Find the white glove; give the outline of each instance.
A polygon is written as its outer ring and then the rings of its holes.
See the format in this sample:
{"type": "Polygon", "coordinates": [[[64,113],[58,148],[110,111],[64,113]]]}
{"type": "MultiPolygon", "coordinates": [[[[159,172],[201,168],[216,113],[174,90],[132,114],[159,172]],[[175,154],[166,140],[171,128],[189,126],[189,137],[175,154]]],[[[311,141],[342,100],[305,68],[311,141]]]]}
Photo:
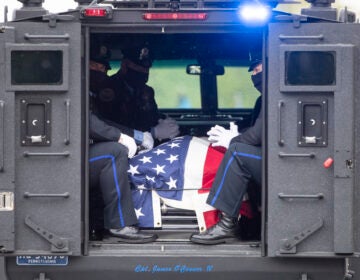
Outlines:
{"type": "Polygon", "coordinates": [[[171,139],[175,137],[180,134],[179,127],[175,120],[169,117],[165,119],[160,119],[159,118],[158,123],[159,124],[154,127],[154,134],[155,138],[159,140],[166,139],[170,138],[171,139]]]}
{"type": "Polygon", "coordinates": [[[137,149],[137,146],[134,138],[128,136],[128,135],[121,133],[118,142],[122,144],[128,148],[128,158],[132,158],[136,153],[137,149]]]}
{"type": "Polygon", "coordinates": [[[143,140],[141,144],[141,145],[144,149],[145,150],[141,150],[143,151],[141,152],[148,151],[153,148],[154,144],[154,140],[150,132],[144,132],[143,135],[143,140]]]}
{"type": "Polygon", "coordinates": [[[221,146],[227,148],[229,147],[231,140],[235,137],[239,135],[238,128],[236,124],[232,122],[230,122],[230,129],[225,129],[224,127],[217,125],[211,128],[207,133],[208,136],[209,134],[208,140],[213,144],[211,145],[215,147],[217,146],[221,146]]]}

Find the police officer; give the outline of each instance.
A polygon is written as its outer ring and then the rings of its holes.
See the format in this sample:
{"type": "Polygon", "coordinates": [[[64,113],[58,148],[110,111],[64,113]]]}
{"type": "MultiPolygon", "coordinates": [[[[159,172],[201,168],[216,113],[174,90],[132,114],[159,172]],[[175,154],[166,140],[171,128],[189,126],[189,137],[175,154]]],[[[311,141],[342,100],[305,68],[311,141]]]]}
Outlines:
{"type": "Polygon", "coordinates": [[[121,68],[117,73],[109,77],[105,74],[110,68],[108,61],[109,55],[103,56],[99,55],[93,57],[90,63],[90,89],[99,96],[97,100],[100,115],[116,123],[130,127],[140,131],[149,131],[155,139],[161,140],[166,139],[173,138],[180,133],[179,127],[174,119],[166,117],[159,113],[153,88],[147,85],[149,70],[152,65],[148,48],[145,47],[140,50],[139,55],[131,55],[122,59],[121,68]],[[95,63],[100,67],[95,67],[95,63]]]}
{"type": "MultiPolygon", "coordinates": [[[[151,149],[153,146],[153,142],[152,135],[144,129],[138,127],[134,127],[133,124],[129,120],[137,118],[138,112],[131,110],[127,117],[120,121],[114,116],[119,115],[124,116],[124,112],[129,111],[129,107],[136,105],[126,104],[129,106],[120,106],[116,103],[117,87],[117,82],[116,78],[107,76],[107,71],[111,69],[109,63],[106,58],[100,57],[95,57],[90,60],[90,87],[92,111],[96,113],[100,118],[105,119],[107,123],[120,128],[129,127],[133,128],[127,131],[129,135],[135,139],[138,144],[147,149],[151,149]],[[144,136],[152,141],[151,146],[146,145],[149,141],[144,142],[144,136]]],[[[147,114],[148,119],[152,117],[147,114]]]]}
{"type": "MultiPolygon", "coordinates": [[[[214,244],[225,243],[231,241],[237,237],[237,219],[244,194],[247,192],[247,188],[252,181],[259,185],[261,184],[261,153],[262,131],[262,113],[261,109],[254,124],[244,132],[239,134],[236,124],[230,124],[230,129],[226,129],[220,126],[215,126],[208,131],[209,141],[213,142],[212,146],[221,146],[228,148],[220,165],[218,170],[211,190],[207,199],[207,203],[212,206],[221,211],[221,217],[218,223],[204,232],[191,235],[190,240],[195,243],[204,244],[214,244]]],[[[262,88],[262,65],[261,61],[256,61],[250,65],[249,71],[252,71],[252,80],[255,87],[261,92],[262,88]]]]}
{"type": "Polygon", "coordinates": [[[90,146],[89,168],[90,178],[90,193],[93,189],[100,188],[103,200],[104,212],[104,227],[109,231],[110,235],[114,236],[127,243],[145,243],[155,241],[157,236],[153,234],[147,234],[140,232],[136,225],[138,221],[135,212],[127,173],[128,167],[128,159],[135,155],[137,149],[137,145],[134,138],[130,137],[131,129],[124,127],[122,129],[109,125],[94,114],[90,113],[90,138],[93,142],[90,146]]]}
{"type": "MultiPolygon", "coordinates": [[[[128,191],[130,187],[126,177],[128,165],[127,159],[122,152],[120,155],[118,140],[121,140],[129,150],[129,158],[134,155],[138,147],[142,150],[148,150],[152,148],[154,144],[154,140],[150,132],[145,132],[127,127],[111,120],[115,113],[121,112],[127,110],[127,108],[117,108],[114,110],[113,103],[116,98],[116,80],[107,75],[107,71],[111,69],[108,60],[111,54],[105,46],[101,46],[99,51],[92,55],[90,62],[90,100],[91,120],[90,124],[91,140],[96,143],[90,147],[90,154],[96,152],[95,156],[100,156],[106,154],[114,152],[121,158],[114,157],[118,162],[112,167],[116,166],[122,181],[120,185],[126,189],[126,195],[113,192],[115,191],[118,185],[112,186],[113,182],[111,181],[114,176],[104,175],[98,172],[103,168],[104,161],[94,162],[90,162],[90,169],[95,167],[95,171],[90,172],[90,184],[91,186],[89,198],[90,230],[89,236],[90,240],[102,240],[104,233],[103,228],[114,229],[114,225],[109,224],[106,217],[112,216],[115,214],[107,212],[108,207],[106,202],[120,194],[123,199],[127,198],[127,201],[121,203],[127,209],[131,209],[132,200],[131,195],[128,191]],[[106,181],[99,180],[100,175],[104,176],[106,181]]],[[[110,234],[116,235],[113,230],[110,230],[110,234]]],[[[133,215],[132,209],[129,215],[133,215]]],[[[133,223],[135,219],[130,219],[133,223]]],[[[124,226],[123,222],[120,226],[124,226]]]]}

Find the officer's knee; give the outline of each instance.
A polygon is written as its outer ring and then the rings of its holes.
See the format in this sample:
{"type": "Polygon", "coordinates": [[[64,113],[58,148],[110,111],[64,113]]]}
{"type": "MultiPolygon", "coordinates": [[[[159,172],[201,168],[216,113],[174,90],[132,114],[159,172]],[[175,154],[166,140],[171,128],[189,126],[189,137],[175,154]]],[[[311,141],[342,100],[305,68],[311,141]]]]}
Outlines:
{"type": "Polygon", "coordinates": [[[109,142],[109,149],[111,150],[111,154],[115,157],[125,157],[127,158],[128,151],[127,147],[119,143],[115,142],[109,142]]]}
{"type": "Polygon", "coordinates": [[[228,151],[232,153],[241,152],[249,153],[254,154],[258,154],[261,149],[260,147],[256,146],[250,145],[243,143],[235,142],[237,143],[232,143],[229,147],[228,151]]]}

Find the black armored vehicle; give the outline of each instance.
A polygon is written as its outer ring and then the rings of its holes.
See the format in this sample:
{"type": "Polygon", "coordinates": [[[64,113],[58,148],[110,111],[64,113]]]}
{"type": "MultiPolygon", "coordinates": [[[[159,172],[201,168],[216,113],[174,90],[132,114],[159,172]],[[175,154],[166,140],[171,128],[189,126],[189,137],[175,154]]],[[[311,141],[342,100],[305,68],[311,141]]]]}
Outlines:
{"type": "MultiPolygon", "coordinates": [[[[359,101],[360,77],[360,27],[351,11],[337,11],[331,4],[336,0],[307,0],[310,5],[299,14],[291,14],[277,10],[278,5],[290,1],[274,0],[76,0],[78,8],[54,15],[42,8],[43,0],[19,0],[24,6],[15,12],[13,20],[2,23],[0,27],[0,175],[0,280],[178,279],[225,279],[328,280],[355,279],[360,272],[358,259],[360,250],[360,174],[357,163],[360,152],[359,101]],[[263,63],[262,108],[263,112],[262,185],[257,187],[261,196],[256,197],[257,214],[240,223],[247,235],[230,244],[206,245],[195,244],[189,241],[190,234],[204,228],[195,210],[173,204],[159,197],[152,203],[158,214],[157,221],[141,230],[158,234],[158,240],[145,244],[126,244],[108,235],[95,241],[91,236],[91,196],[89,192],[89,160],[90,64],[93,53],[106,47],[108,74],[117,73],[123,60],[146,49],[151,59],[147,85],[153,89],[159,112],[174,119],[179,127],[180,135],[205,140],[209,129],[215,125],[227,126],[235,121],[241,131],[250,125],[258,93],[251,83],[249,65],[256,57],[263,63]]],[[[202,186],[195,185],[183,192],[193,191],[202,186]]]]}

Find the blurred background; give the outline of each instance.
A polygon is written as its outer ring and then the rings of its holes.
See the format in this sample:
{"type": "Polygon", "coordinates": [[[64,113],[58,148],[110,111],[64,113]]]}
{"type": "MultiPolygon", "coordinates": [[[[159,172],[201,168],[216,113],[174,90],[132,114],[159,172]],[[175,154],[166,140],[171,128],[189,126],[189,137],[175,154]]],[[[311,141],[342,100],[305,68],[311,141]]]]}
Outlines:
{"type": "MultiPolygon", "coordinates": [[[[75,8],[77,5],[76,1],[70,0],[45,0],[43,4],[44,9],[54,13],[59,12],[66,11],[69,9],[75,8]]],[[[22,3],[16,0],[0,0],[0,22],[4,22],[4,10],[5,6],[8,6],[8,20],[11,20],[14,9],[17,9],[22,7],[22,3]]]]}

